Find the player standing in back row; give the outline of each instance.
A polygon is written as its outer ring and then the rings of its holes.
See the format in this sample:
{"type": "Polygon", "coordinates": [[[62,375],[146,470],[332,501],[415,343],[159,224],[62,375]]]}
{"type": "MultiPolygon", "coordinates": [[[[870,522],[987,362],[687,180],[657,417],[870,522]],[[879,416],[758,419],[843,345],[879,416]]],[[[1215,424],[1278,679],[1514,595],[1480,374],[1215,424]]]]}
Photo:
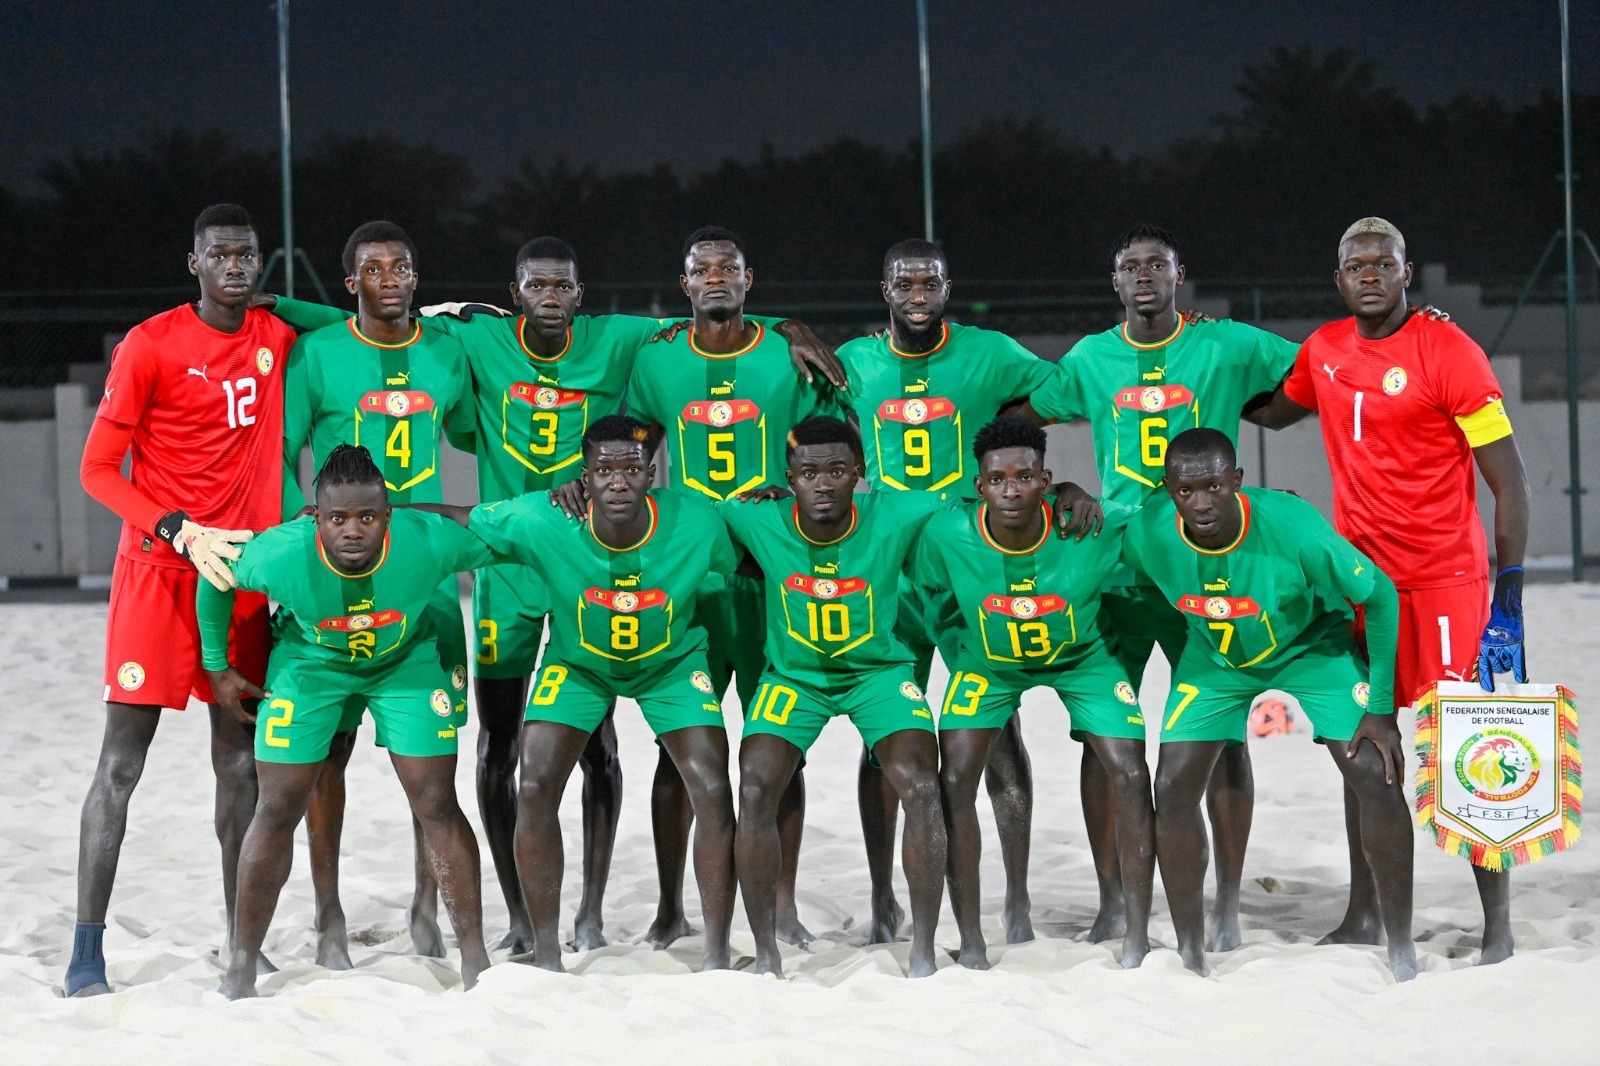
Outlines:
{"type": "MultiPolygon", "coordinates": [[[[1395,693],[1395,706],[1410,705],[1435,680],[1473,677],[1492,690],[1494,672],[1511,670],[1518,682],[1527,680],[1523,657],[1522,583],[1530,504],[1524,466],[1504,408],[1502,390],[1482,349],[1454,324],[1409,311],[1406,295],[1413,273],[1400,230],[1381,218],[1367,217],[1351,225],[1340,240],[1335,281],[1353,317],[1320,327],[1301,348],[1291,375],[1254,420],[1277,429],[1318,411],[1333,478],[1336,527],[1390,576],[1400,590],[1401,624],[1395,693]],[[1486,540],[1477,509],[1474,461],[1494,495],[1496,575],[1491,608],[1486,540]]],[[[1375,943],[1380,930],[1376,892],[1347,787],[1346,809],[1352,876],[1348,915],[1324,942],[1375,943]]],[[[1473,867],[1486,920],[1480,964],[1502,961],[1515,950],[1510,921],[1510,874],[1473,867]]]]}
{"type": "MultiPolygon", "coordinates": [[[[210,704],[212,766],[216,777],[215,825],[222,853],[224,897],[232,943],[238,853],[257,798],[252,733],[218,708],[200,661],[199,636],[193,607],[198,565],[213,583],[230,583],[217,554],[235,554],[218,545],[216,526],[259,531],[277,523],[280,506],[283,363],[294,341],[293,330],[266,312],[247,309],[261,266],[257,235],[247,211],[235,204],[209,206],[196,220],[188,267],[200,284],[200,300],[150,318],[130,331],[114,353],[105,391],[84,451],[80,475],[86,491],[123,519],[108,613],[105,678],[106,726],[94,779],[85,799],[80,827],[77,924],[64,990],[68,996],[109,992],[101,941],[130,804],[163,707],[183,709],[192,695],[210,704]],[[124,480],[120,466],[131,451],[131,476],[124,480]]],[[[271,645],[266,598],[242,594],[233,612],[234,665],[255,682],[263,679],[271,645]]],[[[249,533],[225,535],[241,542],[249,533]]]]}
{"type": "MultiPolygon", "coordinates": [[[[975,434],[1005,408],[1025,400],[1049,379],[1054,368],[1002,333],[948,322],[944,316],[952,285],[946,253],[931,242],[914,239],[897,242],[884,255],[881,288],[891,319],[887,331],[847,342],[838,352],[851,380],[850,400],[863,440],[868,480],[877,490],[963,491],[972,472],[970,455],[975,434]]],[[[984,777],[995,815],[1007,885],[1003,912],[1007,943],[1033,939],[1027,880],[1033,799],[1031,769],[1021,736],[1019,715],[1009,715],[989,751],[984,777]]],[[[902,914],[892,886],[893,850],[899,800],[864,748],[858,778],[858,797],[872,885],[872,915],[868,942],[892,942],[902,914]]],[[[897,635],[916,657],[915,681],[926,690],[935,644],[944,643],[948,668],[957,642],[949,595],[931,596],[906,584],[902,593],[897,635]]]]}

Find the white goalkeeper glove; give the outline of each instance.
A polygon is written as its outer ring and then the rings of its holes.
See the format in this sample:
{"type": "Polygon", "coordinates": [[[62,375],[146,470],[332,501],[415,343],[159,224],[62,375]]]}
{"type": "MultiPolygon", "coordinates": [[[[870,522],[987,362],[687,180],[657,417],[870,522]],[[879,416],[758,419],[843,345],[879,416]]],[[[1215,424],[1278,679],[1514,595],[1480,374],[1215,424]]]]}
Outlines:
{"type": "Polygon", "coordinates": [[[251,540],[253,533],[247,530],[227,530],[201,525],[192,521],[183,510],[177,510],[163,516],[157,523],[154,531],[157,536],[171,545],[177,554],[189,560],[204,578],[220,591],[228,591],[236,587],[236,581],[227,561],[240,558],[240,545],[251,540]]]}
{"type": "Polygon", "coordinates": [[[512,312],[494,305],[482,302],[448,302],[424,306],[420,309],[422,315],[430,317],[442,315],[448,315],[465,321],[477,314],[486,314],[501,317],[514,317],[512,312]]]}

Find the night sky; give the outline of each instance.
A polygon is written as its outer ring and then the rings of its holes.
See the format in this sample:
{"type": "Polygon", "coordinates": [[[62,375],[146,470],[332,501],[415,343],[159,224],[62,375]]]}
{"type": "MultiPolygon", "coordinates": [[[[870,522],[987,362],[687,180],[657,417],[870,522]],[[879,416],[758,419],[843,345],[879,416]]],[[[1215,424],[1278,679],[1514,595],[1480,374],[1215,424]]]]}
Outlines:
{"type": "MultiPolygon", "coordinates": [[[[563,4],[490,0],[456,4],[407,0],[386,4],[293,0],[291,57],[295,136],[302,144],[325,133],[389,132],[466,156],[480,177],[491,179],[523,155],[626,171],[665,161],[690,170],[727,158],[751,159],[767,141],[781,154],[799,152],[842,134],[897,148],[917,130],[915,7],[912,0],[723,5],[607,0],[563,4]]],[[[1128,4],[1111,0],[929,0],[936,143],[998,115],[1039,116],[1084,143],[1131,155],[1207,131],[1211,117],[1237,108],[1240,69],[1266,60],[1273,46],[1350,47],[1382,64],[1382,80],[1421,106],[1469,92],[1520,104],[1560,85],[1556,0],[1399,0],[1365,5],[1241,0],[1128,4]]],[[[272,147],[277,133],[275,14],[270,0],[164,0],[160,4],[15,1],[7,3],[0,80],[0,183],[37,193],[32,174],[48,159],[128,145],[143,131],[176,127],[225,129],[244,146],[272,147]]],[[[1600,91],[1600,4],[1579,0],[1571,5],[1575,91],[1600,91]]]]}

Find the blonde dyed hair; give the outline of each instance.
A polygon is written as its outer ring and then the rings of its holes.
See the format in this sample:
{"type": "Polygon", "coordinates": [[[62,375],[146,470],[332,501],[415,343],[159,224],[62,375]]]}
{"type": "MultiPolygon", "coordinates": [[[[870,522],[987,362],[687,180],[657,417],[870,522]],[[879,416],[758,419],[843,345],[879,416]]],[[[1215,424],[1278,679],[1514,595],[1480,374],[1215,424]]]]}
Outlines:
{"type": "Polygon", "coordinates": [[[1344,233],[1339,242],[1340,248],[1357,236],[1372,234],[1380,235],[1392,239],[1399,249],[1403,259],[1406,246],[1405,239],[1397,227],[1385,219],[1375,216],[1369,216],[1360,219],[1350,225],[1344,233]]]}

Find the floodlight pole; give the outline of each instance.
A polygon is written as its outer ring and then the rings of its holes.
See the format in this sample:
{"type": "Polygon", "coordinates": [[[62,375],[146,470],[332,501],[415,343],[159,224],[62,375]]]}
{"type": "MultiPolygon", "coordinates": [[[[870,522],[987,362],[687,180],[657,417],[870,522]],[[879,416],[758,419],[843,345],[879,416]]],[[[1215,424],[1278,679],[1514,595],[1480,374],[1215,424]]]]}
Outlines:
{"type": "Polygon", "coordinates": [[[281,200],[285,277],[285,294],[292,299],[295,294],[295,248],[292,206],[291,130],[290,123],[288,56],[289,0],[276,0],[277,18],[279,73],[281,200]]]}
{"type": "Polygon", "coordinates": [[[1566,277],[1566,353],[1572,567],[1573,581],[1583,580],[1582,513],[1582,490],[1580,472],[1578,360],[1577,343],[1577,291],[1573,191],[1571,107],[1570,100],[1570,52],[1568,0],[1559,0],[1560,18],[1563,137],[1564,234],[1566,277]]]}
{"type": "Polygon", "coordinates": [[[926,0],[916,0],[919,46],[920,86],[920,111],[921,123],[924,236],[929,243],[934,241],[930,81],[929,51],[928,46],[926,0]]]}

